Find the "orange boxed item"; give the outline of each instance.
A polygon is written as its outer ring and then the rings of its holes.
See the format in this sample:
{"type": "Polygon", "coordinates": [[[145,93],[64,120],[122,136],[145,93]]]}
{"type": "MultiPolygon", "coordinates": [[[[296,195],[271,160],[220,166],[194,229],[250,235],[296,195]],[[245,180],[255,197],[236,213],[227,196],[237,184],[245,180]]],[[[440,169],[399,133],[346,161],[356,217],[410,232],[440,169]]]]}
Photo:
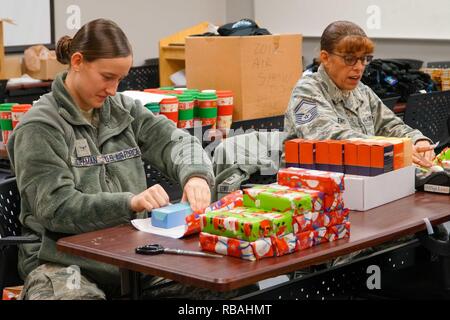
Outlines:
{"type": "Polygon", "coordinates": [[[377,136],[372,138],[377,141],[390,143],[394,145],[394,151],[393,170],[397,170],[404,167],[412,165],[412,143],[410,138],[403,138],[387,137],[377,136]]]}
{"type": "Polygon", "coordinates": [[[322,141],[317,141],[315,145],[315,166],[316,170],[329,171],[330,156],[329,155],[329,140],[324,140],[322,141]]]}
{"type": "Polygon", "coordinates": [[[285,142],[285,157],[286,167],[298,167],[299,165],[299,144],[304,140],[302,139],[292,139],[294,140],[289,140],[285,142]]]}
{"type": "Polygon", "coordinates": [[[366,176],[370,176],[371,158],[371,147],[370,143],[366,143],[366,142],[361,141],[358,145],[357,153],[358,153],[357,157],[358,175],[366,176]]]}
{"type": "Polygon", "coordinates": [[[370,176],[375,176],[392,171],[393,169],[393,158],[394,154],[393,150],[394,146],[389,143],[385,143],[379,142],[381,143],[371,143],[370,158],[370,176]]]}
{"type": "Polygon", "coordinates": [[[345,141],[331,140],[328,141],[329,155],[329,171],[335,172],[339,172],[343,173],[344,171],[344,151],[345,141]]]}
{"type": "Polygon", "coordinates": [[[359,173],[358,160],[358,146],[359,142],[353,141],[346,141],[344,147],[345,153],[344,151],[345,169],[345,173],[348,174],[358,175],[359,173]]]}
{"type": "Polygon", "coordinates": [[[214,88],[218,90],[231,90],[234,94],[233,120],[252,119],[280,115],[285,113],[293,89],[296,83],[301,76],[302,64],[301,58],[302,54],[302,36],[298,34],[275,35],[230,37],[186,37],[185,55],[186,69],[186,78],[188,87],[203,89],[214,88]]]}
{"type": "Polygon", "coordinates": [[[315,169],[315,147],[316,141],[314,140],[304,140],[299,143],[299,166],[300,168],[311,169],[315,169]]]}

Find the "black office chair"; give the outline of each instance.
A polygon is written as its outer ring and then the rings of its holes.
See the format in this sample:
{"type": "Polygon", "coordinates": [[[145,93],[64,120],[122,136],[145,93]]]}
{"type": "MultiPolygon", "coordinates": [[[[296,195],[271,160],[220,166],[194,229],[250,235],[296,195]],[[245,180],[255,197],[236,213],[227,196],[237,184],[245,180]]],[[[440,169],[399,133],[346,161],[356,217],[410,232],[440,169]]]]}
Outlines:
{"type": "Polygon", "coordinates": [[[382,98],[382,102],[391,110],[394,111],[394,108],[400,97],[401,96],[393,96],[395,97],[391,97],[383,99],[382,98]]]}
{"type": "Polygon", "coordinates": [[[169,196],[171,202],[177,202],[181,200],[182,196],[182,192],[181,185],[177,182],[167,177],[158,170],[150,165],[146,164],[144,167],[146,175],[147,183],[147,187],[150,187],[156,184],[160,184],[169,196]]]}
{"type": "Polygon", "coordinates": [[[19,285],[23,283],[18,274],[17,267],[17,244],[32,243],[40,241],[38,237],[25,237],[21,236],[21,227],[18,219],[20,212],[20,197],[16,183],[16,178],[11,178],[1,182],[0,185],[0,267],[0,292],[2,292],[4,287],[19,285]]]}
{"type": "Polygon", "coordinates": [[[142,90],[151,88],[155,88],[159,87],[159,59],[149,59],[148,62],[149,64],[144,66],[132,67],[129,72],[129,73],[120,83],[118,89],[119,92],[129,90],[142,90]]]}
{"type": "Polygon", "coordinates": [[[0,80],[0,103],[4,103],[6,99],[6,91],[7,81],[9,80],[0,80]]]}
{"type": "Polygon", "coordinates": [[[437,61],[433,62],[428,62],[427,65],[428,68],[450,68],[450,61],[437,61]]]}
{"type": "Polygon", "coordinates": [[[444,91],[440,92],[434,92],[423,94],[417,94],[411,95],[408,99],[406,106],[404,118],[404,122],[411,127],[419,130],[427,137],[431,139],[435,142],[440,142],[435,152],[438,152],[450,143],[450,135],[448,125],[450,114],[450,91],[444,91]]]}
{"type": "MultiPolygon", "coordinates": [[[[150,187],[156,184],[160,184],[165,190],[168,194],[171,201],[174,202],[181,200],[182,194],[182,189],[180,184],[164,175],[160,171],[148,164],[144,164],[145,171],[147,183],[147,187],[150,187]]],[[[212,125],[208,125],[206,126],[186,129],[190,134],[197,137],[201,142],[204,148],[211,142],[207,139],[203,139],[208,135],[207,133],[212,127],[212,125]]]]}

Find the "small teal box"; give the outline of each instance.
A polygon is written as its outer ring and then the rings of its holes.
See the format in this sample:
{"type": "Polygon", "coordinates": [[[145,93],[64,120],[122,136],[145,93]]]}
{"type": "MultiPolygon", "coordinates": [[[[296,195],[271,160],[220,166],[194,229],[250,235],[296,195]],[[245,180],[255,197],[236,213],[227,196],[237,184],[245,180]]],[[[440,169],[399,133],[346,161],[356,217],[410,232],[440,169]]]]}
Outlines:
{"type": "Polygon", "coordinates": [[[166,229],[176,227],[185,224],[185,217],[189,215],[193,212],[189,204],[187,203],[179,203],[152,210],[151,217],[152,226],[166,229]]]}

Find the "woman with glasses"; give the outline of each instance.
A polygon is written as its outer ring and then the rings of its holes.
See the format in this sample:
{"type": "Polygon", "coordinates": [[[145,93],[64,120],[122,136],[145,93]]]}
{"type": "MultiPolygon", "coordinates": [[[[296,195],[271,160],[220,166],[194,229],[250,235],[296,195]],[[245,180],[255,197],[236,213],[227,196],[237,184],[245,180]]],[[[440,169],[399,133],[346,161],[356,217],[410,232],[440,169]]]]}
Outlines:
{"type": "Polygon", "coordinates": [[[434,157],[432,142],[419,131],[408,126],[389,109],[369,87],[360,82],[366,65],[372,61],[374,49],[374,44],[360,27],[352,22],[344,21],[336,21],[327,26],[321,37],[320,65],[316,73],[306,75],[299,80],[293,91],[285,118],[285,126],[290,139],[297,137],[301,138],[322,140],[329,139],[367,138],[371,136],[408,137],[412,139],[414,146],[413,162],[426,167],[432,166],[431,161],[434,157]]]}

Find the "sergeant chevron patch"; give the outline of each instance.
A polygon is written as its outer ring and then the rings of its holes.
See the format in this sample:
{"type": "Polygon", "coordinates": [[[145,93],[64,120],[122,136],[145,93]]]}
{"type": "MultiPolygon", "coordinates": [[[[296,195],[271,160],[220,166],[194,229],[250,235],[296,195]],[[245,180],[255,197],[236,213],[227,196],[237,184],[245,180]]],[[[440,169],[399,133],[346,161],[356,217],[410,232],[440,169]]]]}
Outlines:
{"type": "Polygon", "coordinates": [[[303,125],[309,123],[313,120],[318,116],[317,106],[315,102],[310,100],[302,99],[294,110],[296,120],[296,124],[301,125],[303,125]]]}

